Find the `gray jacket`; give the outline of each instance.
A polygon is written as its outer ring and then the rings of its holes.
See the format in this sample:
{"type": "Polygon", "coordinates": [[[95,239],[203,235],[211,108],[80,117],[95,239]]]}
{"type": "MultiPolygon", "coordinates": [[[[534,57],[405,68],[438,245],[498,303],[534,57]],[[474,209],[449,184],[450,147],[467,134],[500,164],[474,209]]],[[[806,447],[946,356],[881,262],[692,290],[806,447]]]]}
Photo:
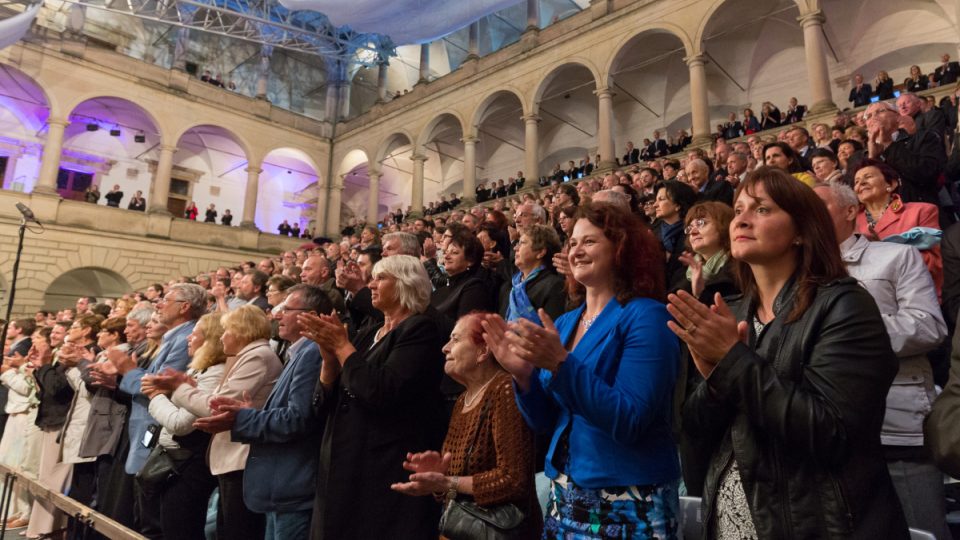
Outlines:
{"type": "Polygon", "coordinates": [[[910,446],[923,446],[923,422],[936,396],[931,366],[925,354],[936,347],[948,335],[932,278],[919,252],[911,246],[884,242],[872,242],[859,235],[853,235],[841,244],[842,257],[850,274],[868,291],[877,303],[893,348],[900,362],[898,371],[887,396],[881,440],[884,445],[910,446]]]}

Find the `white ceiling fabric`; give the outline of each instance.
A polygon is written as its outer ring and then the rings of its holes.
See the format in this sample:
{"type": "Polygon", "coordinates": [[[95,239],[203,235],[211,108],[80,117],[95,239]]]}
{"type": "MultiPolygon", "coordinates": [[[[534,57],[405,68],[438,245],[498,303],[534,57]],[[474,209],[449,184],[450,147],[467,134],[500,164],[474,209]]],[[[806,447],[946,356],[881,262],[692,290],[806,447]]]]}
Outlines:
{"type": "Polygon", "coordinates": [[[310,10],[324,13],[336,26],[348,26],[355,31],[363,33],[376,33],[389,36],[396,45],[423,43],[437,39],[468,25],[477,19],[518,3],[518,0],[394,0],[386,2],[381,0],[279,0],[283,6],[292,10],[310,10]]]}
{"type": "Polygon", "coordinates": [[[22,38],[30,28],[42,5],[42,2],[38,2],[21,13],[0,21],[0,48],[4,48],[16,42],[22,38]]]}

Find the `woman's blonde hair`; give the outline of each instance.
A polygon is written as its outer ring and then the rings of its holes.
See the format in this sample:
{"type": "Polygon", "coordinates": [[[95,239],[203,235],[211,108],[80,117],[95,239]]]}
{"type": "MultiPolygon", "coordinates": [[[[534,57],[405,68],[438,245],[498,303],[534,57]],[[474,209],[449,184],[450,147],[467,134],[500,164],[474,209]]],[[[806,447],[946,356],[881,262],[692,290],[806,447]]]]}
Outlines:
{"type": "Polygon", "coordinates": [[[245,305],[223,315],[220,320],[223,327],[224,331],[230,331],[237,336],[248,343],[258,340],[266,340],[270,338],[271,334],[270,322],[262,309],[253,305],[245,305]]]}
{"type": "Polygon", "coordinates": [[[204,342],[195,352],[189,367],[197,371],[202,371],[212,366],[217,365],[226,361],[227,356],[224,352],[223,346],[220,339],[224,332],[224,328],[221,324],[219,315],[213,314],[205,314],[199,320],[196,327],[202,334],[204,338],[204,342]]]}
{"type": "Polygon", "coordinates": [[[401,306],[413,313],[419,314],[426,310],[429,304],[432,289],[428,274],[418,258],[408,255],[395,255],[383,259],[376,263],[372,271],[373,275],[384,273],[396,278],[397,300],[401,306]]]}

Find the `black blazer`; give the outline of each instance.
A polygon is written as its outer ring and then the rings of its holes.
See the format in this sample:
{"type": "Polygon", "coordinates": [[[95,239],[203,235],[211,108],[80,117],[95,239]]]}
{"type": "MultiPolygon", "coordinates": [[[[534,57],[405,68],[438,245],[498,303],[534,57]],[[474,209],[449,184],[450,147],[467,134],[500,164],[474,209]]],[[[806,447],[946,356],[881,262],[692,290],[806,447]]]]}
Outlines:
{"type": "Polygon", "coordinates": [[[640,155],[640,148],[634,148],[628,153],[624,155],[622,160],[622,164],[626,165],[639,163],[640,155]]]}
{"type": "Polygon", "coordinates": [[[367,327],[354,341],[357,351],[346,360],[336,386],[327,392],[319,384],[313,400],[317,413],[327,419],[319,454],[320,464],[311,528],[311,539],[318,540],[358,539],[362,540],[401,539],[436,539],[440,507],[431,497],[413,497],[390,490],[391,483],[408,481],[409,473],[401,467],[407,453],[440,449],[447,427],[439,389],[444,360],[441,349],[446,340],[434,319],[420,313],[407,318],[371,348],[379,325],[367,327]]]}
{"type": "Polygon", "coordinates": [[[366,286],[346,300],[346,305],[356,330],[359,331],[371,324],[376,324],[378,325],[383,323],[383,314],[372,305],[371,292],[366,286]]]}
{"type": "Polygon", "coordinates": [[[855,86],[851,89],[848,100],[852,102],[855,107],[863,106],[869,104],[873,93],[872,86],[867,83],[863,83],[859,90],[855,86]]]}
{"type": "Polygon", "coordinates": [[[960,62],[955,61],[953,62],[949,62],[945,67],[942,65],[934,70],[934,78],[941,86],[955,83],[960,75],[960,62]]]}
{"type": "Polygon", "coordinates": [[[730,206],[733,206],[733,199],[735,190],[731,184],[724,180],[713,179],[709,181],[706,185],[704,190],[698,194],[698,202],[713,201],[722,202],[730,206]]]}
{"type": "Polygon", "coordinates": [[[942,138],[929,130],[919,131],[913,136],[908,135],[905,130],[900,130],[898,138],[885,149],[882,155],[884,161],[895,169],[901,176],[901,196],[904,202],[926,202],[939,205],[938,192],[938,179],[946,164],[946,155],[942,138]]]}
{"type": "Polygon", "coordinates": [[[443,316],[447,325],[451,329],[458,319],[462,316],[473,311],[495,311],[497,289],[491,290],[488,286],[488,282],[478,269],[472,269],[448,278],[448,284],[433,291],[430,304],[443,316]]]}
{"type": "Polygon", "coordinates": [[[885,100],[892,99],[894,95],[893,89],[894,83],[892,79],[888,79],[888,80],[880,82],[876,88],[875,93],[881,100],[885,100]]]}
{"type": "MultiPolygon", "coordinates": [[[[792,539],[796,538],[909,539],[907,524],[888,472],[880,440],[886,396],[899,366],[874,300],[853,278],[844,278],[818,288],[814,301],[796,322],[785,322],[795,300],[791,284],[777,296],[777,317],[767,325],[761,341],[749,325],[749,344],[737,343],[683,405],[683,433],[692,444],[686,445],[685,470],[706,472],[702,478],[684,477],[691,494],[703,493],[704,524],[711,521],[721,476],[733,456],[733,447],[756,530],[762,538],[792,539]]],[[[753,315],[752,301],[744,299],[730,303],[738,321],[749,321],[753,315]]]]}
{"type": "Polygon", "coordinates": [[[803,118],[806,112],[806,107],[803,105],[798,105],[795,109],[787,111],[786,119],[784,123],[790,124],[802,121],[803,118]]]}
{"type": "Polygon", "coordinates": [[[35,424],[41,428],[58,428],[62,426],[66,419],[67,414],[71,406],[74,392],[65,375],[66,368],[62,365],[56,365],[46,364],[36,369],[34,376],[37,383],[39,404],[35,424]]]}

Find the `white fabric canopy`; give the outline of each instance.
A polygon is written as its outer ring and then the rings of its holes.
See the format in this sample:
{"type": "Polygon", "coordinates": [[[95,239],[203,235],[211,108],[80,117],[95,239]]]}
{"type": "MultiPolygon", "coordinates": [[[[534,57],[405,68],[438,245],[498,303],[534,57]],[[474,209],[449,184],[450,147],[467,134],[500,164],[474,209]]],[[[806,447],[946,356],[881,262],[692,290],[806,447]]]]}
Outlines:
{"type": "Polygon", "coordinates": [[[283,6],[292,10],[310,10],[324,13],[335,26],[348,26],[355,31],[363,33],[376,33],[389,36],[396,45],[424,43],[444,36],[468,25],[477,19],[518,3],[519,0],[394,0],[386,2],[382,0],[279,0],[283,6]]]}
{"type": "Polygon", "coordinates": [[[42,5],[42,2],[38,2],[23,12],[16,15],[0,21],[0,49],[4,48],[15,43],[21,39],[30,28],[42,5]]]}

